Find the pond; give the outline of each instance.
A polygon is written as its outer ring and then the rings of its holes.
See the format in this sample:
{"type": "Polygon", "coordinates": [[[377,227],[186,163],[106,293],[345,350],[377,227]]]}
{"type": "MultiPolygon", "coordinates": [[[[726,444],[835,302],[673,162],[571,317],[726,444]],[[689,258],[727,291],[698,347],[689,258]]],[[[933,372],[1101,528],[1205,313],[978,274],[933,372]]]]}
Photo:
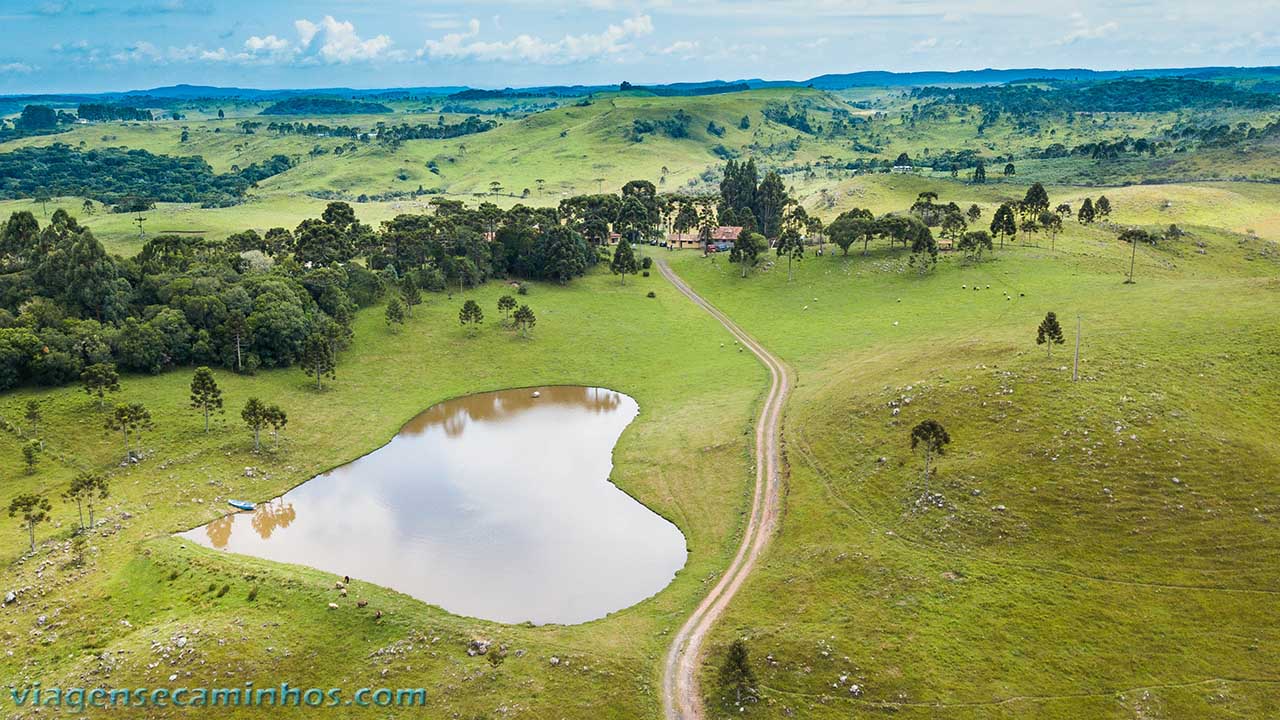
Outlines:
{"type": "Polygon", "coordinates": [[[599,618],[649,597],[667,585],[686,561],[686,543],[679,529],[609,483],[613,446],[639,410],[633,398],[607,389],[583,387],[540,387],[474,395],[435,405],[409,422],[390,443],[358,460],[317,477],[250,512],[236,513],[181,534],[185,538],[217,549],[306,566],[393,588],[457,614],[504,622],[577,623],[599,618]]]}

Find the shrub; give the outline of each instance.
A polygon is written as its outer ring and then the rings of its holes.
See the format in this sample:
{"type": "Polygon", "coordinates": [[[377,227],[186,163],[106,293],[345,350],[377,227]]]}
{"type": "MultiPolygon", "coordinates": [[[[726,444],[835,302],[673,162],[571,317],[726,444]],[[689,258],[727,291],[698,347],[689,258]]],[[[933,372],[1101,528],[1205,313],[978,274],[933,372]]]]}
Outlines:
{"type": "Polygon", "coordinates": [[[229,590],[229,585],[225,584],[218,590],[216,597],[220,598],[224,596],[229,590]]]}
{"type": "Polygon", "coordinates": [[[528,295],[528,290],[527,286],[523,283],[518,285],[517,294],[522,295],[528,295]]]}
{"type": "Polygon", "coordinates": [[[644,277],[648,277],[650,276],[650,272],[647,270],[646,270],[642,272],[642,276],[644,277]]]}
{"type": "Polygon", "coordinates": [[[648,269],[652,267],[652,262],[653,262],[651,257],[645,256],[642,260],[641,265],[642,269],[648,269]]]}
{"type": "Polygon", "coordinates": [[[654,291],[649,291],[646,296],[646,297],[651,298],[656,298],[656,295],[654,291]]]}

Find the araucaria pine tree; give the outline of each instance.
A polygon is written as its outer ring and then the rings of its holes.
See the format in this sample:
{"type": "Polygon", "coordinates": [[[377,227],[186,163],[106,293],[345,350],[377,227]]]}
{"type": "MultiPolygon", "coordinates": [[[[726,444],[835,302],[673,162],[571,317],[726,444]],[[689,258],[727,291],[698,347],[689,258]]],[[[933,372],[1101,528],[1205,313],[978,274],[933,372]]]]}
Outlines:
{"type": "Polygon", "coordinates": [[[921,422],[912,429],[911,436],[911,450],[922,449],[925,460],[924,471],[925,491],[928,492],[928,481],[931,461],[934,455],[944,455],[944,446],[951,442],[951,438],[943,426],[935,420],[930,419],[921,422]]]}
{"type": "Polygon", "coordinates": [[[1051,349],[1054,344],[1064,344],[1064,338],[1063,332],[1059,322],[1054,312],[1048,312],[1046,316],[1039,325],[1036,340],[1037,344],[1041,344],[1046,345],[1046,357],[1051,356],[1051,349]]]}
{"type": "Polygon", "coordinates": [[[720,670],[720,680],[726,694],[732,693],[734,705],[740,707],[745,699],[754,699],[756,679],[750,666],[748,653],[745,643],[740,639],[736,639],[730,644],[725,661],[720,670]]]}
{"type": "Polygon", "coordinates": [[[301,360],[304,371],[308,376],[314,376],[317,390],[323,390],[323,379],[326,375],[331,379],[336,378],[336,365],[333,345],[323,334],[316,332],[308,336],[304,342],[301,360]]]}
{"type": "Polygon", "coordinates": [[[190,399],[192,408],[202,411],[204,418],[204,426],[205,432],[209,432],[210,416],[212,412],[222,412],[223,404],[220,390],[210,368],[202,366],[196,369],[190,387],[190,399]]]}
{"type": "Polygon", "coordinates": [[[385,319],[388,327],[395,331],[397,326],[403,324],[405,320],[405,306],[401,303],[400,298],[393,295],[388,302],[385,312],[385,319]]]}
{"type": "Polygon", "coordinates": [[[519,329],[524,337],[528,337],[528,332],[536,323],[536,318],[533,312],[528,305],[521,305],[515,312],[513,317],[515,327],[519,329]]]}
{"type": "Polygon", "coordinates": [[[610,264],[611,272],[621,276],[621,284],[625,285],[625,275],[630,274],[636,274],[639,270],[639,263],[636,258],[631,244],[624,238],[619,240],[610,264]]]}
{"type": "Polygon", "coordinates": [[[476,301],[472,300],[466,300],[459,313],[459,321],[462,326],[469,328],[469,332],[473,332],[483,321],[483,311],[476,301]]]}
{"type": "Polygon", "coordinates": [[[497,309],[503,313],[504,322],[510,322],[511,311],[515,310],[517,306],[516,300],[509,295],[502,295],[497,302],[497,309]]]}

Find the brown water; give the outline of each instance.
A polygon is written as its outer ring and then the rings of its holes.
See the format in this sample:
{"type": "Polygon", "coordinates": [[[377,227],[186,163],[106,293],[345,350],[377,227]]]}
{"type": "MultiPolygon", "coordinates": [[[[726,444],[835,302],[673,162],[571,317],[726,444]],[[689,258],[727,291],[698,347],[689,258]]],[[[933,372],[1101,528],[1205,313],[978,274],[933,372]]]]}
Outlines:
{"type": "Polygon", "coordinates": [[[390,587],[458,614],[506,622],[576,623],[598,618],[649,597],[667,585],[686,560],[686,542],[676,527],[608,483],[613,445],[639,411],[633,398],[601,388],[545,387],[474,395],[436,405],[409,422],[389,444],[358,460],[317,477],[251,512],[236,513],[181,534],[187,539],[218,549],[303,565],[390,587]]]}

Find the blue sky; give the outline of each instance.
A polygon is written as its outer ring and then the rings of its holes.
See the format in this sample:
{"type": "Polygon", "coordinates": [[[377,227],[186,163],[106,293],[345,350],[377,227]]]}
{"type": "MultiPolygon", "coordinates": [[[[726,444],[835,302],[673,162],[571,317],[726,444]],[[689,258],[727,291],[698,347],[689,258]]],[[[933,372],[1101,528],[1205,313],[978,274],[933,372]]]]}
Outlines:
{"type": "Polygon", "coordinates": [[[488,2],[341,0],[311,3],[255,0],[0,0],[0,25],[6,29],[0,51],[0,93],[124,90],[183,83],[271,88],[336,86],[369,87],[452,85],[495,87],[541,84],[647,83],[739,78],[802,79],[823,73],[865,70],[947,70],[992,67],[1086,67],[1098,69],[1183,66],[1280,64],[1280,1],[1098,0],[941,2],[933,0],[527,0],[488,2]]]}

